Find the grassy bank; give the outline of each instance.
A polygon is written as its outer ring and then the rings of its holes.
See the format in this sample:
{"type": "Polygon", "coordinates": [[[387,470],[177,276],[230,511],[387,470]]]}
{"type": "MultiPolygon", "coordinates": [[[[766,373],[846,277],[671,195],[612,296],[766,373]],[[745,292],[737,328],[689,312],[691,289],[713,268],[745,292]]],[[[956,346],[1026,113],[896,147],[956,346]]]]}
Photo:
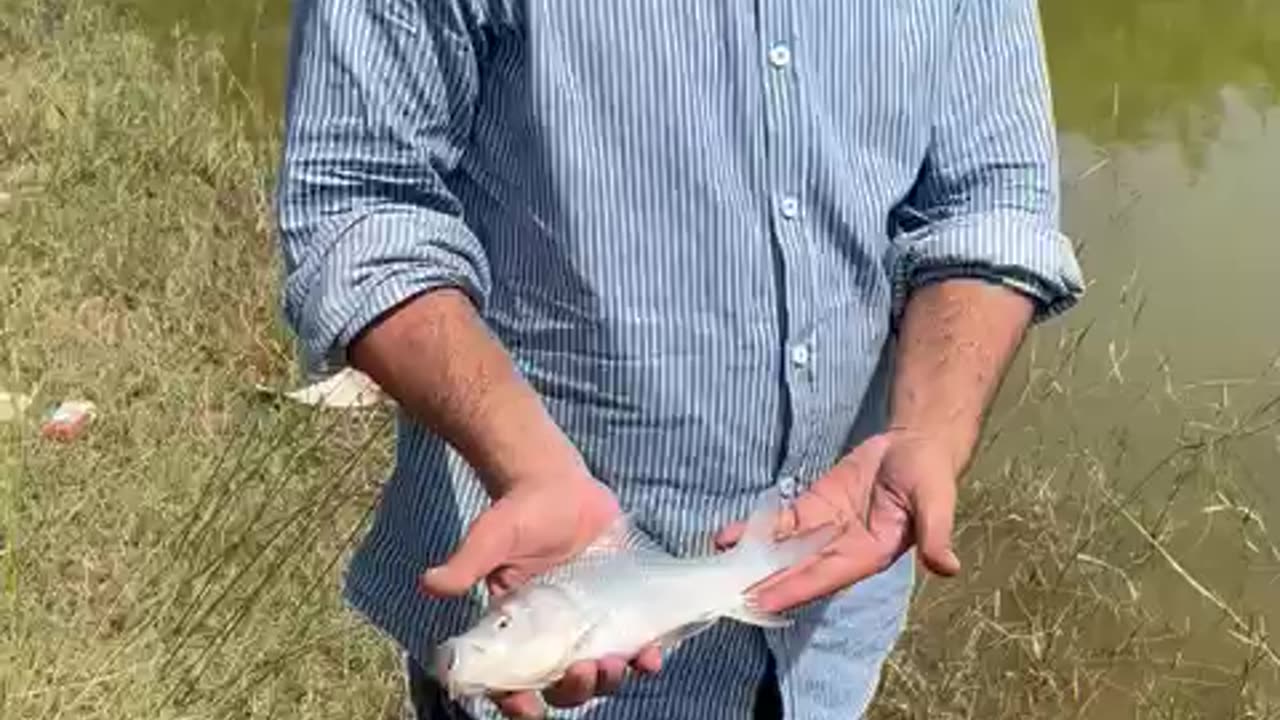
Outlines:
{"type": "Polygon", "coordinates": [[[377,717],[395,698],[394,658],[340,606],[334,585],[342,546],[362,518],[387,460],[386,417],[332,419],[265,403],[253,393],[254,382],[294,383],[291,348],[276,316],[277,263],[268,225],[270,147],[250,146],[222,100],[222,60],[208,48],[182,40],[162,59],[144,39],[85,3],[0,2],[0,274],[0,388],[35,394],[35,406],[23,424],[0,424],[0,578],[0,718],[323,717],[377,717]],[[95,402],[100,417],[82,439],[64,445],[41,440],[38,411],[69,397],[95,402]]]}
{"type": "MultiPolygon", "coordinates": [[[[330,416],[268,402],[253,392],[254,382],[287,385],[296,381],[292,350],[276,313],[277,261],[268,222],[272,146],[249,142],[228,101],[219,54],[187,39],[160,53],[117,21],[72,0],[0,0],[0,389],[34,394],[36,405],[23,421],[0,426],[0,718],[392,717],[400,697],[394,656],[339,603],[336,584],[346,546],[361,527],[391,451],[385,414],[330,416]],[[70,397],[94,401],[101,415],[83,438],[61,445],[38,437],[39,411],[70,397]]],[[[989,433],[992,449],[966,482],[960,532],[964,579],[923,585],[907,637],[888,669],[877,718],[1264,717],[1277,661],[1259,619],[1275,589],[1198,584],[1280,562],[1244,503],[1237,457],[1274,435],[1275,407],[1221,403],[1180,387],[1123,389],[1135,402],[1186,416],[1188,431],[1160,462],[1132,461],[1126,453],[1126,428],[1092,428],[1090,433],[1043,432],[1045,419],[1075,414],[1089,423],[1088,403],[1099,391],[1078,378],[1071,362],[1078,337],[1051,329],[1035,338],[1043,361],[1028,356],[1006,390],[1007,405],[989,433]]]]}

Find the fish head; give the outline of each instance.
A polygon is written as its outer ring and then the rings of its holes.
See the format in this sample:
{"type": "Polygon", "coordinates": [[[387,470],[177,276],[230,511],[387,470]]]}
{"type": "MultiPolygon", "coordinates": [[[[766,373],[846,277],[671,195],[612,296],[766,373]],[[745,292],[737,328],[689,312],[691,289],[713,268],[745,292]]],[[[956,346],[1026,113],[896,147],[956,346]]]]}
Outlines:
{"type": "Polygon", "coordinates": [[[453,698],[495,691],[512,691],[542,688],[558,679],[568,665],[572,650],[588,629],[587,619],[579,611],[571,596],[561,588],[549,585],[527,586],[500,600],[469,630],[442,643],[436,650],[433,663],[436,676],[453,698]]]}

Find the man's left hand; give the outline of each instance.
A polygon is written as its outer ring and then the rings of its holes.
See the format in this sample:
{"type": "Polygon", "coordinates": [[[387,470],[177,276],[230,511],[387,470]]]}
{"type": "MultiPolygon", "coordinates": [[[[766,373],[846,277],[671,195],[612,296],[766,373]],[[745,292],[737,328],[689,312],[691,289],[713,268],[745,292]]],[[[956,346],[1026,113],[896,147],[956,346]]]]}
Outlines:
{"type": "MultiPolygon", "coordinates": [[[[834,523],[841,531],[818,555],[761,583],[752,591],[762,610],[780,612],[833,593],[887,568],[914,544],[924,565],[937,575],[953,576],[961,569],[951,544],[959,466],[949,445],[938,435],[909,429],[894,429],[866,440],[793,501],[779,519],[776,536],[784,537],[834,523]]],[[[735,544],[743,532],[743,523],[732,524],[719,534],[715,542],[722,548],[735,544]]]]}

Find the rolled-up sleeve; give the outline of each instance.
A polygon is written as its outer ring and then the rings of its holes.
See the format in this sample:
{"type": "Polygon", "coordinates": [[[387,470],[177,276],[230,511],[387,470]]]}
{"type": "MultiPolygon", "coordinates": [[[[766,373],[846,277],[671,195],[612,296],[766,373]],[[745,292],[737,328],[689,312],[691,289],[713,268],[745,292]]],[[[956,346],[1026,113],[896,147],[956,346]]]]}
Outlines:
{"type": "Polygon", "coordinates": [[[286,319],[299,338],[307,365],[320,370],[346,365],[346,347],[372,321],[412,296],[444,286],[460,288],[482,309],[489,289],[488,267],[483,247],[465,221],[459,203],[445,184],[448,174],[455,169],[470,133],[478,86],[477,55],[470,17],[450,2],[365,2],[358,0],[299,0],[294,3],[286,101],[284,145],[276,198],[278,230],[284,258],[283,304],[286,319]]]}
{"type": "Polygon", "coordinates": [[[925,283],[956,277],[981,278],[1021,291],[1034,300],[1036,322],[1071,308],[1083,293],[1083,278],[1071,243],[1059,230],[1060,200],[1057,147],[1045,55],[1036,0],[960,0],[949,62],[945,62],[930,148],[915,189],[905,205],[909,223],[893,243],[894,311],[897,318],[912,290],[925,283]]]}

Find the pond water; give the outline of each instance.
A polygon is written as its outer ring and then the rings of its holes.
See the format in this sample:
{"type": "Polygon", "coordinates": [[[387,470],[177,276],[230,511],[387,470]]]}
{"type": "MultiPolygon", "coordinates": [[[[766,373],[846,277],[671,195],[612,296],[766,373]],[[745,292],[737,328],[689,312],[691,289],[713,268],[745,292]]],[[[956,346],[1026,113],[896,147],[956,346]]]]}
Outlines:
{"type": "MultiPolygon", "coordinates": [[[[1042,0],[1063,158],[1064,228],[1079,244],[1091,287],[1085,303],[1065,319],[1036,334],[1011,373],[1012,386],[1029,377],[1044,381],[1044,368],[1058,364],[1058,347],[1079,340],[1062,396],[1047,404],[1021,402],[1018,391],[1003,392],[993,416],[1010,429],[1036,424],[1035,438],[1018,431],[1003,439],[1002,457],[1019,454],[1025,444],[1057,436],[1097,436],[1099,443],[1124,449],[1112,472],[1140,475],[1175,446],[1180,433],[1217,433],[1280,394],[1280,373],[1274,365],[1280,346],[1280,200],[1276,191],[1280,162],[1280,109],[1275,88],[1280,75],[1280,3],[1263,0],[1042,0]]],[[[278,108],[287,31],[287,2],[259,0],[117,0],[130,6],[160,38],[177,22],[221,36],[234,70],[251,95],[270,109],[278,108]]],[[[1266,518],[1280,518],[1279,437],[1272,427],[1233,446],[1232,478],[1266,518]]],[[[1224,562],[1221,556],[1203,548],[1187,565],[1203,579],[1237,588],[1250,585],[1253,609],[1271,607],[1272,623],[1280,622],[1277,558],[1224,562]]],[[[1188,615],[1203,601],[1194,595],[1169,593],[1169,604],[1185,603],[1188,615]]],[[[1192,520],[1202,506],[1184,510],[1192,520]]]]}

